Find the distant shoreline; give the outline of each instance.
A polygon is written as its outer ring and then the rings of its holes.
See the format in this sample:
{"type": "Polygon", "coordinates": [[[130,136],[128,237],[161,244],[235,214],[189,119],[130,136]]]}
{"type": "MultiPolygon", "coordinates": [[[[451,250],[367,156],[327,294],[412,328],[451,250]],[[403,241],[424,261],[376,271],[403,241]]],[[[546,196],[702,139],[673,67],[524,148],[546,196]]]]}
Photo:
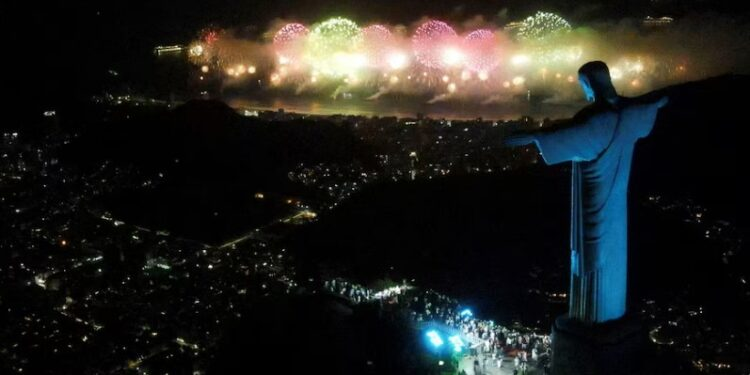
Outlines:
{"type": "Polygon", "coordinates": [[[456,120],[471,120],[479,118],[486,120],[512,120],[527,116],[540,119],[545,118],[557,119],[571,117],[580,107],[579,103],[561,104],[540,103],[535,105],[521,102],[502,102],[495,104],[486,104],[471,102],[442,102],[430,104],[413,100],[397,100],[389,99],[383,100],[341,99],[335,100],[327,98],[320,99],[301,97],[279,98],[257,98],[241,95],[235,95],[222,98],[230,107],[242,110],[275,111],[282,109],[286,112],[309,115],[331,116],[336,115],[351,115],[355,116],[413,118],[420,114],[430,118],[456,120]]]}

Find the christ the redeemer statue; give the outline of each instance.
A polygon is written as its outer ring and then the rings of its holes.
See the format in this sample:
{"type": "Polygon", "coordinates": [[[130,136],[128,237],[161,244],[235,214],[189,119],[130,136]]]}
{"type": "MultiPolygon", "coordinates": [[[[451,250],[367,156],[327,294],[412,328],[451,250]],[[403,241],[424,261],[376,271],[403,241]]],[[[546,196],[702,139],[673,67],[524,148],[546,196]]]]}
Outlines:
{"type": "Polygon", "coordinates": [[[637,140],[647,136],[653,127],[659,109],[668,102],[665,96],[653,103],[639,103],[634,99],[618,96],[612,84],[608,68],[604,62],[596,61],[584,64],[579,70],[579,80],[588,101],[594,103],[575,114],[570,124],[558,128],[510,136],[503,143],[508,146],[536,145],[547,165],[572,161],[571,274],[568,317],[586,323],[600,323],[621,318],[626,311],[627,265],[627,206],[628,184],[633,153],[637,140]]]}

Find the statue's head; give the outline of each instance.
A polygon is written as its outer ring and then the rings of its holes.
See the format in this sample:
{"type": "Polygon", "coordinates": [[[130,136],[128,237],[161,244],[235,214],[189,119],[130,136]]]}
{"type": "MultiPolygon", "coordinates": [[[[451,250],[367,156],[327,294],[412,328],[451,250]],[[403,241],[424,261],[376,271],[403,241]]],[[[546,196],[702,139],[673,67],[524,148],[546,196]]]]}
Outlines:
{"type": "Polygon", "coordinates": [[[579,80],[587,100],[591,102],[595,101],[604,100],[610,101],[617,99],[617,93],[612,83],[608,67],[603,61],[591,61],[580,67],[578,71],[579,76],[579,80]]]}

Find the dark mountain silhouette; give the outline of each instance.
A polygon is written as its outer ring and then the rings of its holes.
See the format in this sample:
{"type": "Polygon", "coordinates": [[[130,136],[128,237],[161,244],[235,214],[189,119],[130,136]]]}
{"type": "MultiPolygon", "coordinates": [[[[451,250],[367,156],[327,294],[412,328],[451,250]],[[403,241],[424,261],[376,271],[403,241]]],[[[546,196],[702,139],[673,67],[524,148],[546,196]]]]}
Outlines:
{"type": "Polygon", "coordinates": [[[329,122],[299,120],[272,122],[240,116],[224,103],[215,101],[191,101],[169,112],[151,113],[126,120],[88,126],[81,137],[66,150],[66,156],[82,168],[93,170],[107,159],[121,166],[133,165],[161,182],[154,191],[128,190],[105,200],[104,205],[117,215],[155,229],[166,229],[208,242],[216,242],[267,222],[292,209],[282,201],[291,196],[315,200],[317,193],[289,180],[288,173],[301,163],[312,165],[323,162],[346,163],[357,160],[367,164],[372,153],[346,128],[329,122]],[[256,192],[264,192],[269,198],[261,201],[252,198],[256,192]]]}
{"type": "Polygon", "coordinates": [[[727,75],[669,87],[653,93],[657,95],[665,94],[670,97],[670,103],[660,111],[657,123],[649,137],[639,141],[635,155],[631,185],[631,196],[638,197],[650,192],[667,193],[674,196],[693,199],[718,211],[723,216],[747,228],[750,221],[747,214],[750,201],[747,193],[749,189],[747,174],[750,157],[746,154],[747,129],[750,122],[744,97],[750,85],[750,76],[738,75],[727,75]]]}
{"type": "Polygon", "coordinates": [[[238,374],[255,373],[254,369],[275,369],[280,373],[349,374],[428,374],[434,365],[428,357],[420,335],[411,326],[409,317],[405,311],[380,311],[376,305],[352,306],[338,297],[325,294],[301,294],[266,298],[243,313],[242,320],[228,327],[218,344],[216,356],[208,370],[207,374],[238,374]]]}

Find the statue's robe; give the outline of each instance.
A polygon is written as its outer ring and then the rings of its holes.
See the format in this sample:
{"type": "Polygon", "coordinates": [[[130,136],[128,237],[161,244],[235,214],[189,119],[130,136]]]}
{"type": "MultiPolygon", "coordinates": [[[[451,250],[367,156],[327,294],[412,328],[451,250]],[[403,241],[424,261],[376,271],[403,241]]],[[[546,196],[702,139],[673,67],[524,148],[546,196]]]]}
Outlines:
{"type": "Polygon", "coordinates": [[[546,164],[554,164],[572,161],[571,268],[570,302],[569,317],[588,323],[598,323],[620,318],[626,313],[627,271],[627,205],[628,183],[634,148],[637,140],[647,136],[653,127],[659,107],[656,103],[641,104],[622,96],[615,107],[605,103],[596,103],[580,111],[567,126],[538,133],[536,143],[546,164]]]}

